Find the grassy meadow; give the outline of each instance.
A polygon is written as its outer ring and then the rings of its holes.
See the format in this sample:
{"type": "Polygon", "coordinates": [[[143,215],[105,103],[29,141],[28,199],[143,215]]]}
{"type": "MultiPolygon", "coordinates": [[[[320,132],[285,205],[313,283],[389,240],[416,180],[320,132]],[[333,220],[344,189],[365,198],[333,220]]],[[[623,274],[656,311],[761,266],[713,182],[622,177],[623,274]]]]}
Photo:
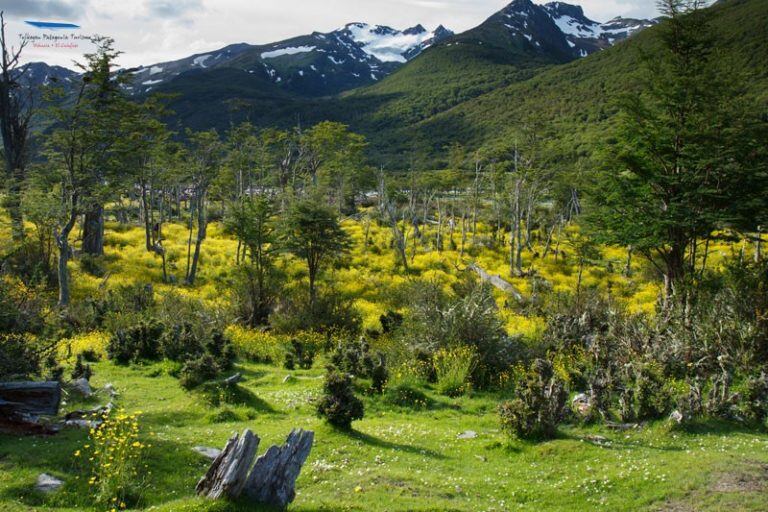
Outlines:
{"type": "MultiPolygon", "coordinates": [[[[96,390],[109,383],[117,390],[116,406],[137,418],[141,457],[139,509],[162,511],[225,511],[254,510],[253,505],[208,501],[194,496],[194,486],[210,462],[191,448],[198,446],[222,447],[233,432],[249,428],[262,438],[259,454],[298,427],[315,431],[315,445],[297,483],[298,494],[290,510],[437,510],[488,511],[523,510],[676,510],[766,510],[765,481],[768,474],[768,435],[716,421],[698,423],[682,431],[666,421],[646,423],[636,429],[612,430],[605,426],[563,426],[555,440],[538,443],[511,440],[500,429],[496,407],[506,392],[472,392],[457,398],[444,397],[425,381],[416,384],[423,397],[408,404],[369,395],[359,382],[358,391],[365,404],[365,417],[348,432],[334,429],[316,417],[314,401],[323,386],[324,356],[320,355],[310,370],[285,370],[280,363],[284,338],[231,325],[227,330],[240,356],[235,368],[245,376],[237,396],[221,401],[198,391],[184,391],[166,361],[119,366],[103,359],[93,365],[92,385],[96,390]],[[251,354],[254,360],[272,359],[276,364],[260,364],[242,356],[251,354]]],[[[433,251],[431,231],[407,253],[413,259],[408,273],[398,268],[388,230],[363,221],[345,220],[344,227],[354,240],[353,252],[326,272],[341,292],[355,297],[366,329],[380,329],[379,316],[401,303],[398,293],[411,280],[429,280],[448,287],[471,261],[493,274],[509,276],[506,250],[486,247],[489,235],[480,233],[473,248],[469,234],[463,256],[458,250],[433,251]]],[[[91,441],[87,430],[69,429],[50,437],[0,436],[0,511],[101,510],[90,498],[89,473],[83,459],[91,441]],[[44,471],[65,481],[63,490],[47,496],[33,489],[36,477],[44,471]]],[[[99,293],[100,288],[151,282],[158,297],[173,291],[226,308],[237,243],[213,223],[202,251],[200,279],[194,287],[162,283],[160,260],[145,250],[141,228],[109,224],[106,236],[105,275],[98,278],[84,271],[79,262],[71,262],[74,303],[99,293]]],[[[604,247],[584,268],[581,286],[612,294],[633,313],[653,312],[659,290],[657,280],[638,258],[633,261],[630,277],[625,276],[626,251],[604,247]]],[[[536,269],[537,278],[509,278],[525,297],[530,298],[538,285],[571,292],[577,287],[578,265],[565,235],[560,248],[567,256],[536,258],[527,250],[524,265],[536,269]]],[[[542,318],[532,317],[498,293],[500,312],[510,335],[522,335],[526,343],[535,343],[545,324],[542,318]]],[[[187,232],[183,225],[171,224],[164,228],[171,273],[180,281],[184,271],[187,232]]],[[[108,334],[89,331],[61,341],[60,353],[72,365],[75,355],[89,349],[103,356],[108,334]]],[[[299,286],[306,277],[301,262],[284,255],[280,261],[290,286],[299,286]]],[[[103,405],[108,398],[99,396],[84,403],[73,396],[66,399],[64,411],[103,405]]],[[[410,380],[406,361],[392,361],[390,384],[410,380]]],[[[712,266],[741,250],[738,244],[713,247],[712,266]]],[[[3,225],[2,240],[10,240],[3,225]]],[[[453,236],[460,246],[460,231],[453,236]]]]}

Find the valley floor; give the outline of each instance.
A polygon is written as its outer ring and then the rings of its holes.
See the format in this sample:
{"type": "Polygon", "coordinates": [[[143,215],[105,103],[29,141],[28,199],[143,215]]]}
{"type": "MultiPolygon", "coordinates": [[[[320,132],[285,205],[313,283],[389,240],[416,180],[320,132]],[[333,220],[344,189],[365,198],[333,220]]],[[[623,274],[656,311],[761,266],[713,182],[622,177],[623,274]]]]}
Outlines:
{"type": "MultiPolygon", "coordinates": [[[[665,421],[622,432],[599,428],[564,427],[558,440],[536,444],[510,442],[499,430],[496,395],[478,394],[451,400],[426,389],[432,404],[421,410],[384,406],[379,399],[365,399],[366,419],[355,423],[352,433],[337,432],[315,417],[312,401],[322,386],[322,361],[317,361],[313,370],[291,372],[271,366],[244,364],[238,368],[244,375],[242,403],[215,407],[206,403],[199,394],[184,392],[162,363],[122,368],[105,362],[95,364],[94,389],[111,382],[119,393],[116,403],[130,413],[140,411],[141,440],[152,445],[146,452],[144,509],[162,511],[225,511],[254,510],[246,505],[217,503],[193,497],[195,484],[206,469],[209,461],[191,449],[196,446],[221,447],[232,433],[249,427],[262,438],[260,453],[270,445],[280,443],[294,426],[316,431],[315,444],[298,482],[298,497],[289,509],[298,511],[345,510],[497,510],[608,510],[612,511],[663,510],[682,511],[765,510],[768,505],[768,436],[719,424],[703,424],[688,432],[672,430],[665,421]],[[471,429],[478,437],[462,440],[458,435],[471,429]]],[[[87,476],[74,461],[73,454],[87,443],[87,430],[73,429],[48,438],[21,438],[0,435],[0,511],[89,510],[87,476]],[[56,494],[44,495],[32,490],[38,474],[45,472],[65,480],[65,487],[56,494]]],[[[64,409],[82,408],[86,404],[69,402],[64,409]]]]}

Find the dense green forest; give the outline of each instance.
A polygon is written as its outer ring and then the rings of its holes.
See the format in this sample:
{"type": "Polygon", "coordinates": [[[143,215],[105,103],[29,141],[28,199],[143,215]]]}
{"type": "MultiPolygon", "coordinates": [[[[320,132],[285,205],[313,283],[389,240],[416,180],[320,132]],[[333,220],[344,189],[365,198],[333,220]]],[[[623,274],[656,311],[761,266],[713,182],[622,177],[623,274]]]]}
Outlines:
{"type": "Polygon", "coordinates": [[[331,98],[300,99],[242,70],[186,73],[148,97],[127,94],[130,73],[117,68],[120,53],[111,37],[96,37],[72,81],[29,87],[16,49],[1,32],[0,121],[5,166],[0,238],[0,510],[532,510],[765,510],[768,458],[768,264],[764,255],[768,214],[767,4],[760,0],[730,0],[708,7],[695,0],[664,0],[662,22],[607,50],[571,63],[566,56],[531,54],[520,37],[500,38],[485,25],[436,45],[376,85],[331,98]]]}

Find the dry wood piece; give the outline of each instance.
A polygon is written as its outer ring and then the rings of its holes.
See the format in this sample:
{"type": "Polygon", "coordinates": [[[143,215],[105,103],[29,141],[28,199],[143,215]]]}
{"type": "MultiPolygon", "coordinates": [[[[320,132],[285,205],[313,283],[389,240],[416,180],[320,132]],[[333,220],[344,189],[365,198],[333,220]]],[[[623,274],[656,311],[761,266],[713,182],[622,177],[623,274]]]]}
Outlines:
{"type": "Polygon", "coordinates": [[[249,430],[244,431],[242,437],[235,433],[229,440],[224,449],[214,461],[206,474],[198,483],[196,489],[197,493],[213,499],[225,498],[236,499],[243,494],[254,502],[284,508],[295,499],[295,482],[310,452],[314,437],[314,432],[294,429],[289,435],[284,445],[271,447],[251,467],[260,439],[249,430]]]}
{"type": "Polygon", "coordinates": [[[510,294],[516,301],[521,302],[523,298],[522,294],[510,283],[497,275],[491,275],[475,263],[472,263],[466,268],[476,273],[480,278],[482,282],[487,282],[489,283],[498,289],[510,294]]]}

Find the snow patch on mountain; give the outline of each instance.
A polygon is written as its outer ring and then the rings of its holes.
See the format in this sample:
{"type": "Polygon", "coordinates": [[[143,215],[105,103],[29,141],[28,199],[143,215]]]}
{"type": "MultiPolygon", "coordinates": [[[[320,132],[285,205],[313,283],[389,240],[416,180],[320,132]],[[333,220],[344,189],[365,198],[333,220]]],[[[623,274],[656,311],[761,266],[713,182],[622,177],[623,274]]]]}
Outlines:
{"type": "Polygon", "coordinates": [[[404,63],[408,61],[407,54],[414,49],[426,44],[434,37],[434,33],[428,31],[419,25],[419,26],[403,31],[381,26],[373,26],[363,23],[354,23],[344,27],[350,34],[353,41],[359,44],[364,52],[382,62],[393,62],[404,63]]]}
{"type": "Polygon", "coordinates": [[[211,57],[210,53],[205,55],[199,56],[194,59],[193,62],[194,65],[199,66],[203,68],[206,68],[205,61],[211,57]]]}
{"type": "Polygon", "coordinates": [[[555,23],[564,34],[582,38],[598,37],[602,31],[600,23],[594,22],[584,23],[583,21],[566,15],[552,18],[555,23]]]}
{"type": "Polygon", "coordinates": [[[261,59],[269,59],[278,57],[286,55],[294,55],[302,53],[306,53],[314,51],[316,48],[316,46],[300,46],[296,47],[290,47],[282,48],[271,51],[261,53],[261,59]]]}

